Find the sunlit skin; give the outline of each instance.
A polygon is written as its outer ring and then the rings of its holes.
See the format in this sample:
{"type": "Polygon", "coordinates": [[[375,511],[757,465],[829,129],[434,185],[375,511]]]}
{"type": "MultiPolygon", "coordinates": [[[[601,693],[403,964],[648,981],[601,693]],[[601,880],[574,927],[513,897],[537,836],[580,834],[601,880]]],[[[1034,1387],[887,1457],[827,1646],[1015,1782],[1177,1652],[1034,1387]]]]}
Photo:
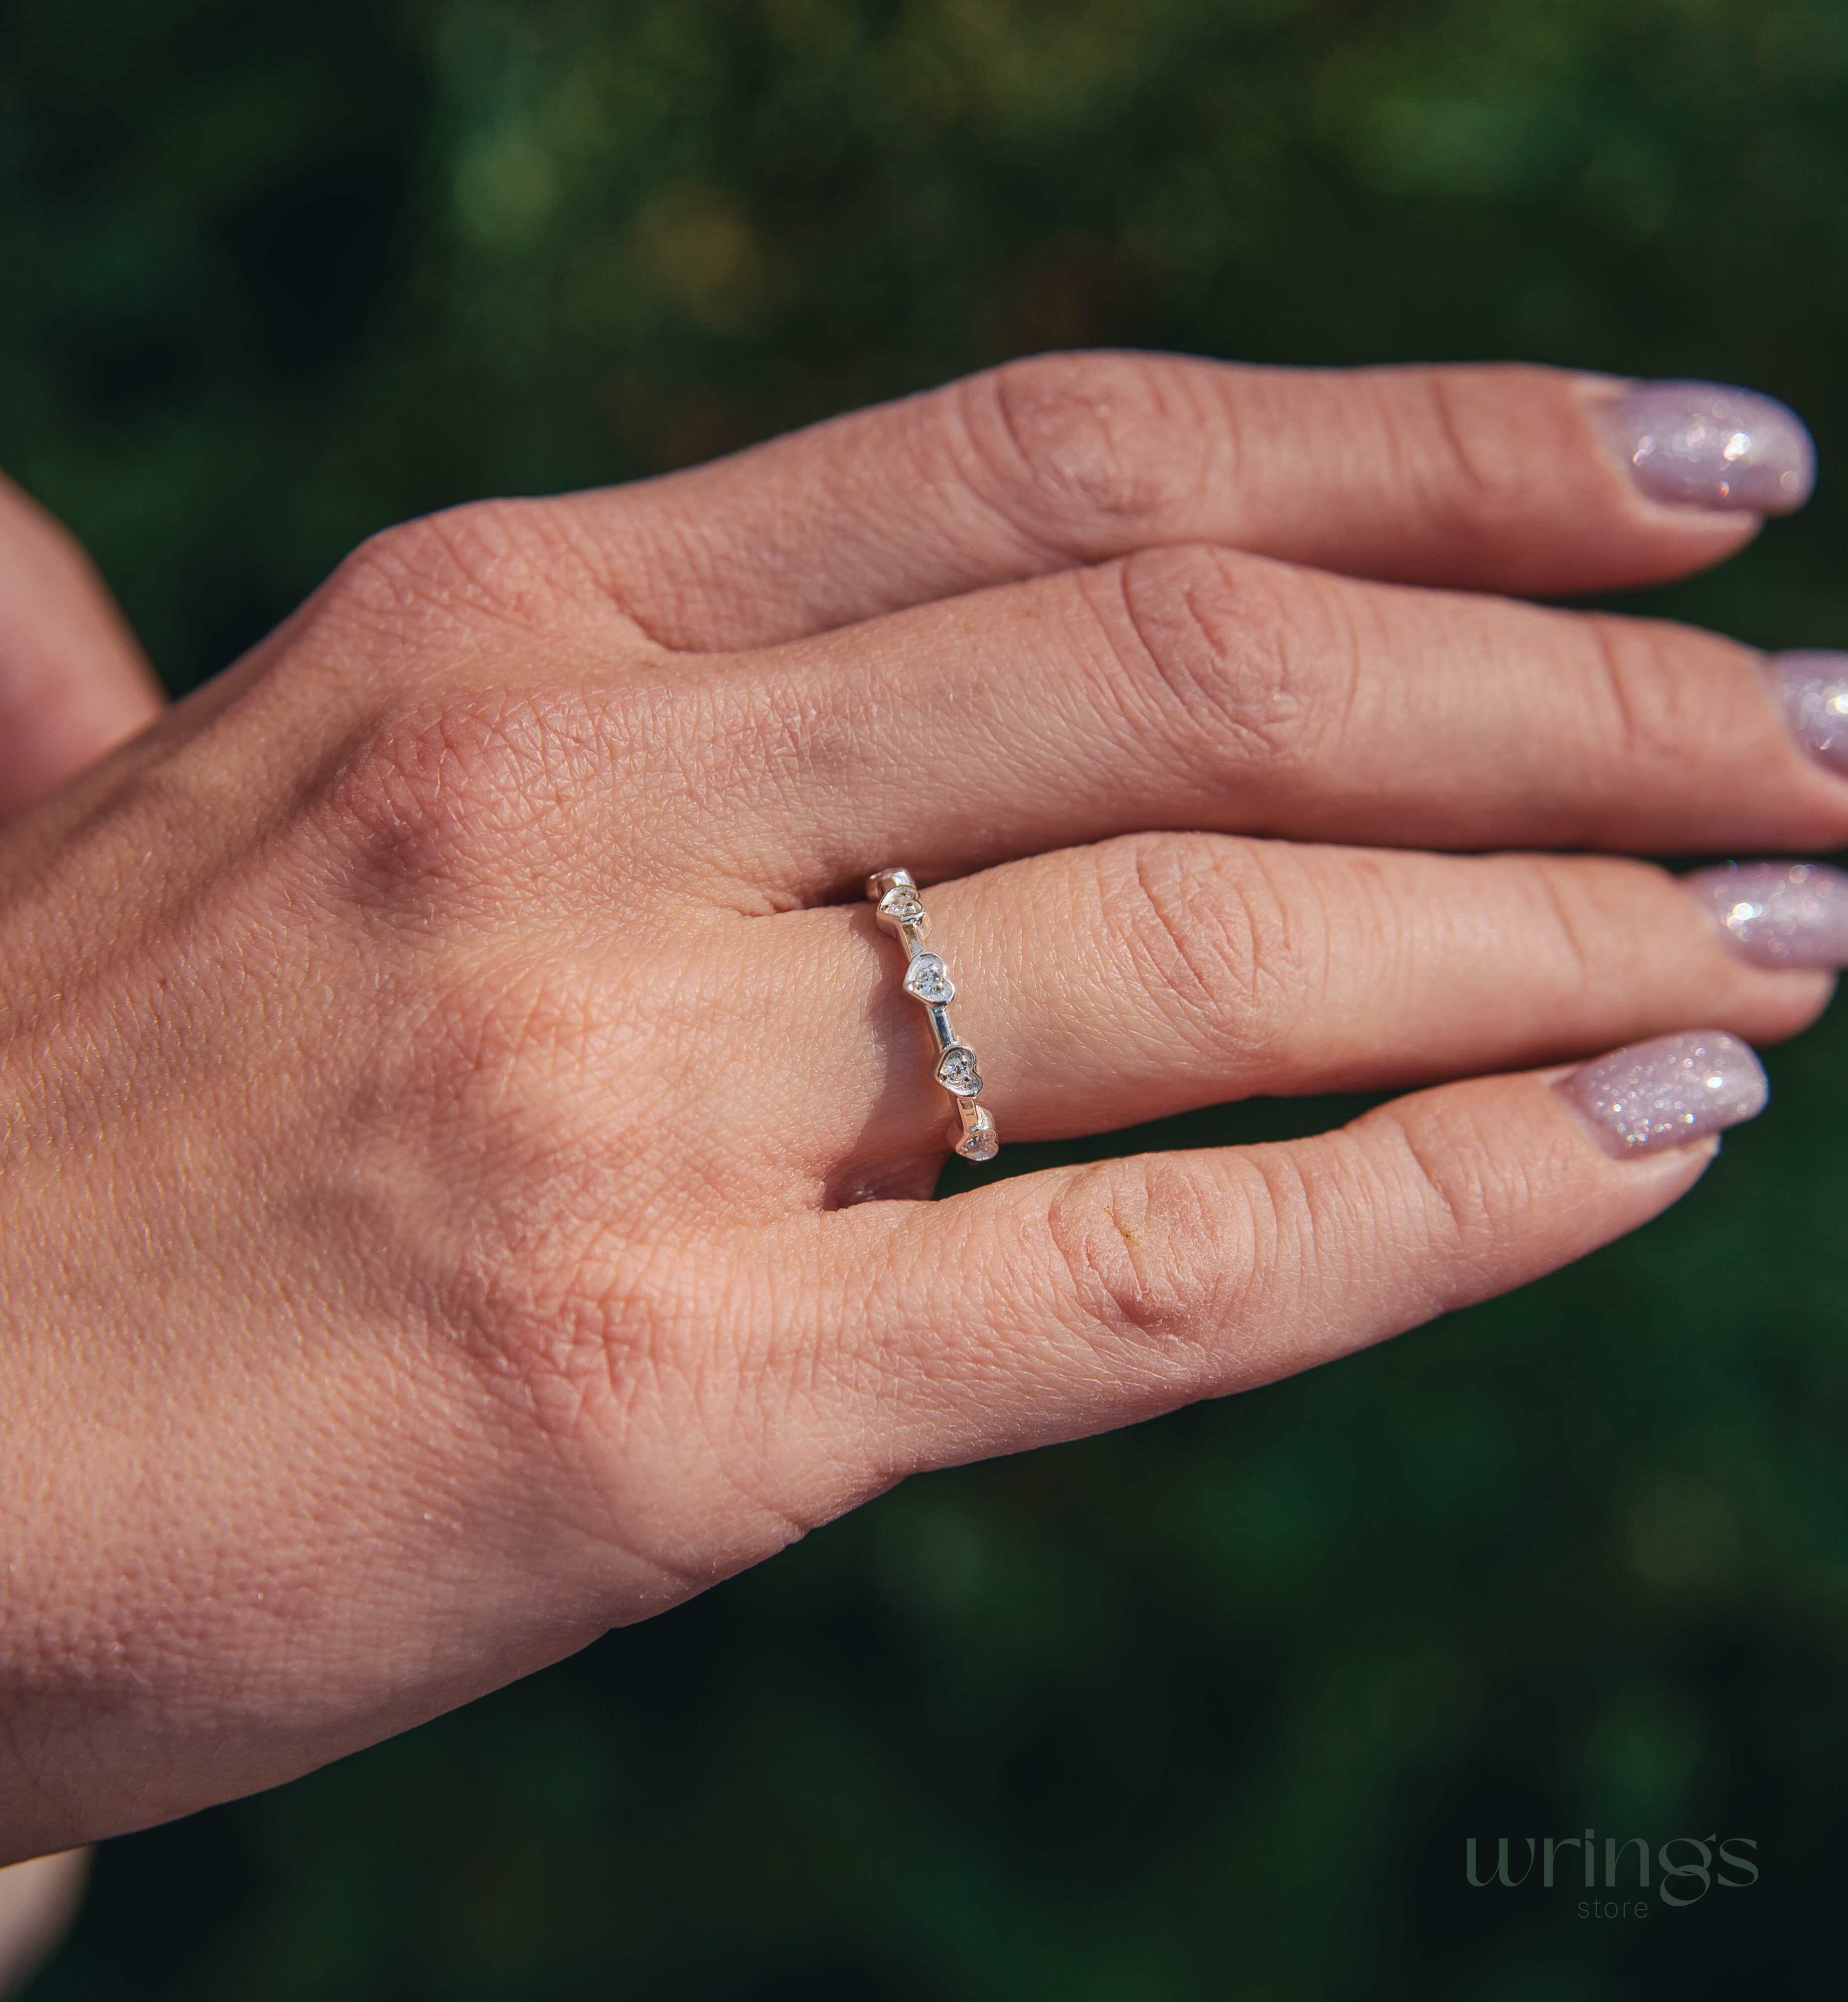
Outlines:
{"type": "Polygon", "coordinates": [[[55,547],[40,596],[10,585],[0,655],[38,664],[8,692],[0,877],[8,1452],[0,1467],[0,1860],[64,1848],[277,1783],[491,1689],[758,1561],[912,1473],[1097,1432],[1330,1360],[1556,1268],[1654,1216],[1701,1174],[1711,1142],[1614,1159],[1550,1083],[1562,1066],[1682,1029],[1774,1041],[1815,1018],[1832,976],[1752,963],[1672,877],[1625,851],[1807,854],[1848,843],[1848,782],[1798,747],[1749,650],[1693,630],[1511,602],[1683,576],[1737,552],[1759,518],[1648,497],[1600,428],[1608,384],[1532,368],[1293,373],[1111,355],[1029,362],[652,483],[552,500],[479,503],[375,538],[252,655],[162,717],[134,645],[75,553],[18,502],[0,525],[12,549],[55,547]],[[929,1202],[953,1129],[863,879],[896,864],[918,877],[1004,1142],[1092,1132],[1251,1093],[1411,1089],[1343,1132],[1286,1145],[1134,1157],[1017,1177],[929,1202]]]}
{"type": "MultiPolygon", "coordinates": [[[[145,726],[157,712],[161,697],[153,673],[86,558],[74,541],[9,482],[0,476],[0,812],[18,813],[145,726]]],[[[86,1859],[78,1853],[44,1857],[0,1877],[0,1995],[13,1992],[54,1943],[80,1891],[86,1859]]]]}

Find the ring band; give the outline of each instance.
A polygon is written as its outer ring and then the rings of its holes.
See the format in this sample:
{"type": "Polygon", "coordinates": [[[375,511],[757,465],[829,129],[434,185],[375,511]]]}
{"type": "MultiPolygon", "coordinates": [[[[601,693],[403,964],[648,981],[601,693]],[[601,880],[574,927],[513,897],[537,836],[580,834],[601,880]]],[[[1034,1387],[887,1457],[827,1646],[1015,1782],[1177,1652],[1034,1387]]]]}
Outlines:
{"type": "Polygon", "coordinates": [[[947,1009],[956,991],[941,956],[922,946],[929,922],[915,881],[906,869],[892,868],[876,871],[866,879],[866,895],[874,903],[877,921],[903,943],[908,959],[903,990],[924,1009],[938,1053],[934,1075],[955,1104],[961,1130],[954,1151],[972,1161],[985,1161],[994,1158],[999,1146],[992,1117],[978,1100],[983,1084],[974,1052],[956,1038],[947,1009]]]}

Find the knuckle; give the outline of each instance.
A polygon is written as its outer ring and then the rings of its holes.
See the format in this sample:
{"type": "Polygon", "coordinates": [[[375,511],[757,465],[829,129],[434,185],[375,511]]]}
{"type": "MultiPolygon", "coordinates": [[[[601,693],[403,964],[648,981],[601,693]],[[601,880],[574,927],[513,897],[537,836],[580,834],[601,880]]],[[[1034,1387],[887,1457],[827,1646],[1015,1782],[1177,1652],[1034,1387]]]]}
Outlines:
{"type": "Polygon", "coordinates": [[[1212,1376],[1216,1341],[1236,1292],[1228,1253],[1240,1240],[1198,1177],[1179,1157],[1154,1154],[1097,1163],[1061,1184],[1048,1208],[1045,1222],[1064,1311],[1076,1331],[1090,1341],[1140,1356],[1167,1378],[1180,1377],[1184,1387],[1212,1376]]]}
{"type": "Polygon", "coordinates": [[[1144,551],[1124,559],[1096,580],[1104,589],[1097,607],[1107,638],[1107,670],[1117,700],[1132,708],[1135,727],[1159,727],[1183,755],[1219,773],[1229,766],[1247,776],[1280,776],[1313,760],[1330,716],[1341,707],[1344,664],[1350,684],[1358,669],[1358,647],[1337,617],[1337,602],[1316,586],[1263,559],[1240,556],[1207,545],[1182,545],[1144,551]]]}
{"type": "Polygon", "coordinates": [[[1067,554],[1104,553],[1117,546],[1124,535],[1162,521],[1196,495],[1205,471],[1198,413],[1179,368],[1163,358],[1122,352],[1048,354],[1008,364],[957,385],[953,408],[959,430],[975,455],[975,481],[982,496],[1018,527],[1067,554]]]}
{"type": "Polygon", "coordinates": [[[1511,364],[1388,371],[1376,377],[1379,423],[1399,491],[1421,503],[1426,521],[1473,549],[1484,546],[1532,514],[1531,483],[1526,476],[1535,447],[1553,448],[1546,420],[1552,416],[1557,385],[1550,371],[1527,364],[1511,364]]]}
{"type": "Polygon", "coordinates": [[[397,639],[418,632],[447,635],[490,623],[532,632],[554,619],[588,581],[584,565],[557,511],[534,501],[499,500],[470,503],[389,527],[371,536],[344,560],[325,588],[326,606],[340,622],[385,633],[397,639]]]}
{"type": "Polygon", "coordinates": [[[1689,748],[1710,730],[1711,686],[1704,678],[1686,671],[1692,635],[1669,623],[1592,613],[1578,621],[1606,714],[1599,740],[1642,791],[1654,777],[1679,777],[1686,772],[1689,748]]]}
{"type": "MultiPolygon", "coordinates": [[[[1428,406],[1424,439],[1428,452],[1435,445],[1437,466],[1457,502],[1470,509],[1486,506],[1498,513],[1504,502],[1522,494],[1525,483],[1520,465],[1501,452],[1478,449],[1479,415],[1487,385],[1478,378],[1438,368],[1423,375],[1428,406]]],[[[1493,388],[1518,396],[1520,385],[1505,377],[1493,388]]]]}
{"type": "Polygon", "coordinates": [[[1582,858],[1536,856],[1508,859],[1511,890],[1525,895],[1523,913],[1530,918],[1536,937],[1553,940],[1559,962],[1577,990],[1593,995],[1606,991],[1611,973],[1620,971],[1628,980],[1644,974],[1641,962],[1623,966],[1619,956],[1628,951],[1645,954],[1649,947],[1609,888],[1624,865],[1600,858],[1588,863],[1582,858]]]}
{"type": "Polygon", "coordinates": [[[1218,1060],[1261,1063],[1312,998],[1327,952],[1323,927],[1281,880],[1287,863],[1254,844],[1224,836],[1154,834],[1122,837],[1095,849],[1093,936],[1107,941],[1114,958],[1132,970],[1142,989],[1158,998],[1179,1027],[1191,1029],[1218,1060]]]}
{"type": "Polygon", "coordinates": [[[323,776],[305,821],[320,879],[336,904],[434,929],[461,898],[529,895],[553,874],[547,866],[565,842],[581,844],[588,832],[580,803],[594,796],[599,775],[620,767],[625,752],[620,707],[598,703],[579,692],[537,689],[434,696],[393,707],[356,729],[323,776]]]}
{"type": "Polygon", "coordinates": [[[1403,1211],[1403,1221],[1393,1227],[1405,1243],[1421,1245],[1435,1258],[1435,1283],[1446,1288],[1457,1271],[1503,1257],[1532,1212],[1532,1191],[1520,1156],[1500,1145],[1467,1097],[1437,1092],[1407,1101],[1388,1113],[1396,1145],[1398,1174],[1393,1177],[1396,1195],[1378,1198],[1383,1209],[1403,1211]]]}
{"type": "Polygon", "coordinates": [[[1667,866],[1632,857],[1613,856],[1538,855],[1501,859],[1501,866],[1514,870],[1510,882],[1528,899],[1523,912],[1539,937],[1552,939],[1556,957],[1573,991],[1598,999],[1614,992],[1647,991],[1659,945],[1650,916],[1678,908],[1686,893],[1667,866]]]}

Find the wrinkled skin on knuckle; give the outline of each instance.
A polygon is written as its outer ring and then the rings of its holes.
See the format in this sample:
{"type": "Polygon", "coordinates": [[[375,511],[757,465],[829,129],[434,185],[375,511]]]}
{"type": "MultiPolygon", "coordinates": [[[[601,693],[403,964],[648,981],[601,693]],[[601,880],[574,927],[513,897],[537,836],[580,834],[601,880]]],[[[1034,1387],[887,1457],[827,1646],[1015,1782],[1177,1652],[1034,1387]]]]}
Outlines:
{"type": "Polygon", "coordinates": [[[1079,561],[1110,554],[1139,532],[1152,532],[1194,499],[1207,469],[1199,444],[1204,415],[1183,371],[1161,359],[1126,352],[1049,354],[1014,362],[955,385],[954,412],[973,464],[967,478],[978,495],[1026,537],[1055,555],[1079,561]]]}
{"type": "Polygon", "coordinates": [[[1382,370],[1353,378],[1356,389],[1372,401],[1372,420],[1386,448],[1392,487],[1436,536],[1454,549],[1490,553],[1531,517],[1532,498],[1529,473],[1536,454],[1558,451],[1557,413],[1564,385],[1558,372],[1532,364],[1501,364],[1382,370]]]}
{"type": "Polygon", "coordinates": [[[626,854],[607,803],[612,786],[647,761],[643,700],[631,690],[616,694],[539,684],[425,696],[394,705],[357,731],[321,776],[303,819],[309,863],[325,895],[341,909],[373,914],[406,930],[431,932],[479,922],[490,911],[559,913],[574,894],[588,899],[620,870],[626,854]]]}
{"type": "Polygon", "coordinates": [[[1099,1163],[1062,1184],[1046,1211],[1045,1232],[1054,1261],[1059,1320],[1096,1354],[1108,1396],[1145,1392],[1159,1409],[1215,1391],[1224,1379],[1228,1341],[1244,1307],[1260,1234],[1243,1200],[1215,1201],[1214,1188],[1181,1161],[1157,1154],[1099,1163]]]}
{"type": "Polygon", "coordinates": [[[1693,671],[1699,656],[1742,662],[1750,657],[1731,643],[1665,622],[1607,614],[1588,614],[1572,621],[1574,633],[1588,660],[1593,683],[1602,692],[1607,712],[1600,752],[1625,771],[1637,795],[1646,797],[1658,786],[1672,790],[1688,761],[1689,747],[1711,734],[1714,690],[1707,675],[1693,671]]]}
{"type": "Polygon", "coordinates": [[[1668,873],[1651,865],[1619,858],[1536,856],[1500,857],[1498,875],[1507,898],[1510,919],[1532,938],[1548,945],[1550,957],[1574,991],[1589,996],[1608,993],[1614,988],[1648,984],[1649,961],[1659,943],[1635,924],[1638,884],[1668,884],[1668,873]]]}
{"type": "Polygon", "coordinates": [[[1494,1270],[1506,1245],[1525,1233],[1534,1212],[1536,1164],[1503,1145],[1474,1100],[1453,1093],[1425,1093],[1383,1110],[1378,1116],[1397,1142],[1403,1168],[1400,1193],[1408,1214],[1404,1227],[1428,1248],[1435,1292],[1431,1314],[1442,1311],[1457,1296],[1474,1297],[1474,1290],[1456,1284],[1458,1276],[1483,1268],[1494,1270]]]}
{"type": "Polygon", "coordinates": [[[1318,588],[1279,564],[1198,544],[1142,550],[1097,574],[1093,597],[1107,644],[1108,672],[1119,703],[1138,730],[1153,730],[1210,782],[1240,783],[1260,799],[1318,757],[1331,715],[1344,706],[1341,675],[1329,671],[1344,655],[1318,588]]]}
{"type": "Polygon", "coordinates": [[[1256,1072],[1269,1062],[1302,1006],[1309,1003],[1322,983],[1326,940],[1311,912],[1295,911],[1276,879],[1288,859],[1233,837],[1156,834],[1121,837],[1097,846],[1091,882],[1093,907],[1081,920],[1142,994],[1154,998],[1174,1026],[1189,1031],[1213,1061],[1256,1072]]]}
{"type": "Polygon", "coordinates": [[[310,626],[375,636],[395,649],[469,648],[505,643],[509,634],[557,638],[561,630],[615,618],[596,570],[570,530],[569,514],[553,503],[497,500],[469,503],[390,527],[372,535],[344,560],[310,605],[310,626]]]}
{"type": "MultiPolygon", "coordinates": [[[[1557,1200],[1598,1202],[1582,1175],[1581,1139],[1560,1121],[1539,1151],[1509,1149],[1497,1125],[1504,1101],[1451,1087],[1393,1101],[1318,1143],[1311,1187],[1311,1222],[1318,1294],[1323,1299],[1348,1298],[1349,1329],[1337,1352],[1424,1324],[1456,1307],[1505,1289],[1522,1276],[1522,1247],[1532,1245],[1536,1216],[1556,1222],[1557,1200]]],[[[1524,1271],[1529,1278],[1548,1268],[1543,1256],[1524,1271]]]]}

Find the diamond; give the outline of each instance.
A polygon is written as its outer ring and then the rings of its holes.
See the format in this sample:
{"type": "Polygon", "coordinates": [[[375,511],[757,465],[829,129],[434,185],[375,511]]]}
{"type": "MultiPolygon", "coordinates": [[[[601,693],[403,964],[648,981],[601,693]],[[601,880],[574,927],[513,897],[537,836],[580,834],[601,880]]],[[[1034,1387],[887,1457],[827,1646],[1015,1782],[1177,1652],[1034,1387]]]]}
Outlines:
{"type": "Polygon", "coordinates": [[[975,1053],[965,1046],[953,1044],[940,1057],[935,1072],[938,1082],[957,1097],[973,1098],[979,1094],[982,1086],[975,1053]]]}
{"type": "Polygon", "coordinates": [[[912,959],[903,982],[905,992],[926,1004],[935,1006],[947,1005],[955,991],[942,958],[934,953],[925,952],[912,959]]]}
{"type": "Polygon", "coordinates": [[[877,917],[899,925],[921,925],[925,914],[922,901],[915,888],[901,885],[887,892],[880,900],[876,908],[877,917]]]}

